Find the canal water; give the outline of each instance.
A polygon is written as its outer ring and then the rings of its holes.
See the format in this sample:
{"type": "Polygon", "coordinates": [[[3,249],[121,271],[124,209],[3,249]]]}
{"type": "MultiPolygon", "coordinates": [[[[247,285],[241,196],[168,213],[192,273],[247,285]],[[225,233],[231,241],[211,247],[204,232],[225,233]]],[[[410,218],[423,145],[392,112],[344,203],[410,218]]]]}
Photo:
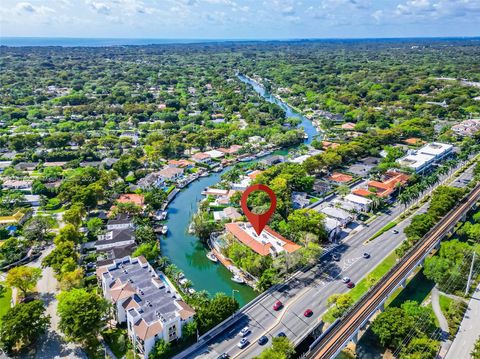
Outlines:
{"type": "MultiPolygon", "coordinates": [[[[219,182],[221,175],[229,168],[225,168],[222,172],[214,173],[207,177],[201,177],[182,190],[168,206],[168,216],[167,225],[169,229],[168,237],[161,239],[161,247],[162,255],[167,256],[185,275],[193,283],[193,287],[198,291],[205,290],[212,295],[219,292],[235,296],[242,307],[259,294],[248,286],[236,283],[231,280],[232,274],[222,264],[211,262],[206,256],[207,250],[196,237],[188,233],[188,228],[193,214],[197,211],[198,203],[203,197],[201,193],[203,189],[219,182]]],[[[309,136],[304,142],[309,144],[318,133],[312,123],[303,116],[296,112],[290,107],[267,92],[262,87],[243,76],[239,75],[240,80],[253,86],[254,90],[270,102],[275,103],[284,109],[287,117],[297,117],[302,121],[299,127],[303,127],[305,131],[309,136]]]]}

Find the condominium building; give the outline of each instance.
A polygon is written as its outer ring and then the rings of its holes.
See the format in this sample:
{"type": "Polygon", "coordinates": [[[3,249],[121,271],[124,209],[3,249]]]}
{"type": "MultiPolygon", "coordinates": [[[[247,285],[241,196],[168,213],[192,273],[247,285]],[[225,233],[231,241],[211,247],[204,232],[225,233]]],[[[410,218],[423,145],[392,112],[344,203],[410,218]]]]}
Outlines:
{"type": "Polygon", "coordinates": [[[168,343],[182,337],[182,326],[194,319],[195,311],[185,303],[179,294],[163,273],[156,273],[143,256],[133,258],[129,257],[114,260],[113,264],[97,268],[97,275],[101,283],[104,297],[113,304],[116,319],[120,323],[126,323],[129,337],[135,349],[139,351],[147,359],[157,340],[162,339],[168,343]]]}

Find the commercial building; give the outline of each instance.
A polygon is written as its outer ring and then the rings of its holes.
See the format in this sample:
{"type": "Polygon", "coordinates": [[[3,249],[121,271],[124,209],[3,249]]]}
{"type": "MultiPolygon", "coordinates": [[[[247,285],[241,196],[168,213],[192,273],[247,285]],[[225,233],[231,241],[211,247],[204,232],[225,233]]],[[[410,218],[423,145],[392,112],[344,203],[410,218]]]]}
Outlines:
{"type": "Polygon", "coordinates": [[[410,153],[403,157],[397,160],[397,161],[401,166],[409,168],[413,170],[417,173],[422,173],[429,169],[434,163],[439,162],[449,156],[453,153],[453,145],[434,142],[426,145],[422,147],[415,151],[410,151],[410,153]]]}
{"type": "Polygon", "coordinates": [[[225,225],[227,232],[235,237],[239,241],[257,253],[263,256],[270,255],[274,257],[283,252],[291,253],[301,248],[301,246],[285,238],[267,226],[265,227],[260,236],[257,235],[250,223],[236,222],[238,223],[229,223],[225,225]]]}
{"type": "Polygon", "coordinates": [[[134,258],[129,257],[115,260],[112,264],[97,268],[97,275],[100,280],[104,297],[113,304],[116,320],[120,323],[126,323],[129,337],[134,347],[147,359],[156,341],[162,339],[168,342],[181,338],[183,326],[192,320],[196,312],[188,306],[162,272],[156,273],[143,256],[134,258]]]}

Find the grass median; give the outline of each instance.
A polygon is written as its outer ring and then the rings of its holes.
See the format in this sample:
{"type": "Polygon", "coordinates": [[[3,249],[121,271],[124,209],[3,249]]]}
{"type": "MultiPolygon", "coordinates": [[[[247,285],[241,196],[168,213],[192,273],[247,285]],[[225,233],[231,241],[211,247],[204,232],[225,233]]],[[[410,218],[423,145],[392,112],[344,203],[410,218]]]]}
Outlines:
{"type": "MultiPolygon", "coordinates": [[[[354,302],[356,302],[368,291],[371,286],[371,282],[376,282],[386,274],[395,264],[398,258],[399,257],[393,252],[389,255],[376,267],[364,278],[358,282],[354,288],[348,292],[351,296],[354,302]]],[[[333,317],[333,307],[324,314],[322,318],[324,322],[328,323],[332,323],[336,318],[333,317]]]]}

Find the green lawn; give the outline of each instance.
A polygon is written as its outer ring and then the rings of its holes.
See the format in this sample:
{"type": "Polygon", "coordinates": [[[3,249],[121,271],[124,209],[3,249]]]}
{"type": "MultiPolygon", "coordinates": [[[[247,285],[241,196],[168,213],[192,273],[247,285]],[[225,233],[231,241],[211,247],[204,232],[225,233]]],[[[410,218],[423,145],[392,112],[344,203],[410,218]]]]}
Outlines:
{"type": "MultiPolygon", "coordinates": [[[[398,256],[393,252],[388,256],[374,269],[369,273],[369,275],[357,283],[355,287],[349,292],[355,302],[359,300],[368,290],[369,286],[366,278],[369,276],[374,278],[378,280],[384,276],[395,264],[398,256]]],[[[324,322],[331,323],[336,319],[332,315],[332,308],[326,312],[322,318],[324,322]]]]}
{"type": "Polygon", "coordinates": [[[102,332],[102,335],[105,341],[113,352],[117,358],[122,358],[126,353],[128,349],[129,340],[128,338],[126,329],[109,329],[102,332]]]}
{"type": "Polygon", "coordinates": [[[3,317],[10,307],[11,300],[12,296],[12,293],[11,288],[7,287],[5,287],[5,292],[0,297],[0,323],[1,321],[2,316],[3,317]]]}
{"type": "Polygon", "coordinates": [[[371,241],[378,237],[389,230],[397,225],[398,223],[397,221],[393,221],[391,222],[390,222],[381,229],[371,237],[368,241],[371,241]]]}
{"type": "Polygon", "coordinates": [[[420,304],[428,297],[435,284],[434,282],[428,279],[424,276],[423,271],[419,271],[407,284],[403,289],[401,288],[393,295],[387,300],[386,305],[390,305],[395,307],[399,307],[403,303],[408,300],[415,301],[420,304]]]}

